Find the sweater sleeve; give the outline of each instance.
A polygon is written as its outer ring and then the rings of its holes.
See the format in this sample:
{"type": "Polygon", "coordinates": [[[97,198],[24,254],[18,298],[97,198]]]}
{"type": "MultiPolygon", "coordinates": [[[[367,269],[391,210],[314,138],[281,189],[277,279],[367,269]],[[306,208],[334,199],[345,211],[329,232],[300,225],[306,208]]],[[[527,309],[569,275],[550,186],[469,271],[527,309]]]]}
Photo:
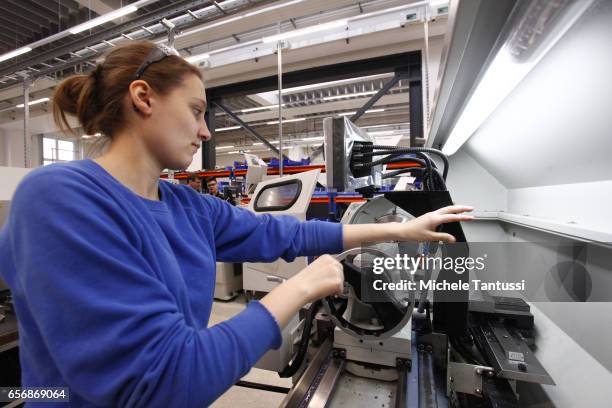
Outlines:
{"type": "Polygon", "coordinates": [[[295,217],[287,215],[274,216],[270,214],[257,215],[246,209],[234,207],[224,201],[204,196],[203,200],[210,219],[214,226],[214,230],[217,254],[217,259],[222,261],[241,262],[247,261],[256,262],[270,262],[280,258],[290,262],[298,256],[314,256],[327,253],[334,254],[342,252],[343,245],[342,224],[314,220],[302,222],[295,217]]]}
{"type": "Polygon", "coordinates": [[[253,302],[236,317],[207,329],[198,330],[186,324],[174,297],[140,252],[138,234],[123,217],[115,201],[73,175],[38,174],[23,182],[14,196],[10,241],[16,271],[15,288],[23,297],[34,320],[33,327],[25,327],[22,336],[28,336],[28,330],[38,331],[69,388],[93,405],[146,407],[169,406],[200,407],[211,403],[243,376],[268,349],[281,346],[280,330],[272,315],[259,303],[253,302]]]}

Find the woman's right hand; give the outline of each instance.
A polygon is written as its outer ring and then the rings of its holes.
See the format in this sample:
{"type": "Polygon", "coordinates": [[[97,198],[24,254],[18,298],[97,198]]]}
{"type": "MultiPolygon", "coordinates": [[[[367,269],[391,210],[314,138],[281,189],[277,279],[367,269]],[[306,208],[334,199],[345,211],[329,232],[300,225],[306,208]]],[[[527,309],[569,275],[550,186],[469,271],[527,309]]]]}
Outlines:
{"type": "Polygon", "coordinates": [[[307,302],[311,302],[325,297],[342,293],[344,281],[343,266],[333,257],[329,255],[322,255],[289,280],[295,280],[302,289],[306,291],[307,302]]]}
{"type": "Polygon", "coordinates": [[[274,317],[281,328],[285,327],[297,312],[306,304],[324,297],[342,293],[344,280],[343,267],[336,259],[329,255],[323,255],[292,277],[277,287],[261,299],[261,304],[265,306],[274,317]]]}

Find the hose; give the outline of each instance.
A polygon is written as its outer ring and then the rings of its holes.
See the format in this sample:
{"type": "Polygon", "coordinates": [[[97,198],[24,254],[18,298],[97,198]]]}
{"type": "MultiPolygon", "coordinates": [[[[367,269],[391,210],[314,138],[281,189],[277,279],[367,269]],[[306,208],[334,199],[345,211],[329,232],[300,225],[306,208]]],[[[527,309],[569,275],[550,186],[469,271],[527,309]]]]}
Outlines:
{"type": "Polygon", "coordinates": [[[308,310],[305,320],[297,355],[283,370],[278,373],[281,378],[285,378],[292,377],[298,370],[302,364],[306,355],[310,339],[310,335],[313,321],[318,310],[322,305],[322,300],[317,300],[316,302],[312,303],[308,310]]]}
{"type": "Polygon", "coordinates": [[[378,150],[399,150],[397,149],[406,150],[410,150],[411,154],[413,152],[431,153],[440,157],[444,163],[443,178],[445,181],[448,173],[449,165],[447,156],[439,150],[430,148],[422,147],[398,148],[397,146],[383,145],[373,145],[371,149],[378,150]]]}

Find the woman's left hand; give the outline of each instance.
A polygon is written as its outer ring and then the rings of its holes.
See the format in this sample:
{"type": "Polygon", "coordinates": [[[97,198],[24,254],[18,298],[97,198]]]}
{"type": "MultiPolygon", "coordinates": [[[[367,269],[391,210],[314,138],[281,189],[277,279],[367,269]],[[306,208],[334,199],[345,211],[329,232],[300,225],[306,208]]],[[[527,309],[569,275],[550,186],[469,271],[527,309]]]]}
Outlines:
{"type": "Polygon", "coordinates": [[[463,213],[473,211],[474,207],[458,205],[451,205],[425,214],[406,223],[396,224],[398,240],[427,241],[442,241],[452,243],[456,241],[455,237],[447,233],[437,232],[436,229],[442,224],[453,222],[468,221],[473,220],[473,216],[463,213]]]}
{"type": "Polygon", "coordinates": [[[455,242],[456,238],[447,233],[435,232],[439,225],[450,222],[469,221],[473,219],[473,216],[464,214],[466,212],[472,211],[474,207],[456,205],[441,208],[435,211],[427,213],[410,221],[403,223],[358,224],[345,224],[343,227],[343,245],[345,250],[348,249],[362,246],[366,243],[373,243],[389,241],[393,240],[398,241],[436,241],[455,242]]]}

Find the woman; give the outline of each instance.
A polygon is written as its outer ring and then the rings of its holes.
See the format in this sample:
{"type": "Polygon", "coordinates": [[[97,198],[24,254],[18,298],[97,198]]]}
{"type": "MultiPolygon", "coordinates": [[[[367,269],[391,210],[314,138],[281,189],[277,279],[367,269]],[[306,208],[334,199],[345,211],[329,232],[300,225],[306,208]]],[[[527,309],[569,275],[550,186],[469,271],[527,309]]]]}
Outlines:
{"type": "Polygon", "coordinates": [[[318,222],[301,223],[290,217],[259,216],[188,188],[158,181],[163,168],[185,169],[202,142],[211,139],[203,117],[206,107],[204,87],[200,72],[184,60],[149,42],[135,42],[114,49],[90,75],[76,75],[59,83],[54,96],[54,117],[61,128],[69,127],[66,115],[75,115],[86,134],[101,133],[111,139],[108,151],[97,159],[52,165],[32,171],[17,188],[7,223],[0,236],[1,273],[11,287],[20,324],[20,346],[23,386],[69,387],[73,406],[201,406],[209,404],[236,382],[268,349],[280,347],[280,330],[304,304],[340,292],[344,283],[341,265],[326,254],[227,322],[207,328],[215,281],[215,261],[272,261],[280,257],[288,261],[300,256],[336,253],[362,243],[394,239],[454,241],[451,235],[434,232],[438,224],[471,219],[461,213],[471,209],[454,205],[404,224],[346,225],[318,222]]]}

